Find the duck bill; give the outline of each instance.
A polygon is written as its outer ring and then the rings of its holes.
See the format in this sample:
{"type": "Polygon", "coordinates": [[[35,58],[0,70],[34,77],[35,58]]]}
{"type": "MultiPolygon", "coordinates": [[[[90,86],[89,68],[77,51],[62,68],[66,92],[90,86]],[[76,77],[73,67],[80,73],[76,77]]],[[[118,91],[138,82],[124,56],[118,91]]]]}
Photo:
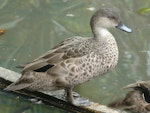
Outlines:
{"type": "Polygon", "coordinates": [[[126,26],[121,22],[115,27],[126,32],[131,33],[133,31],[131,29],[126,26]]]}

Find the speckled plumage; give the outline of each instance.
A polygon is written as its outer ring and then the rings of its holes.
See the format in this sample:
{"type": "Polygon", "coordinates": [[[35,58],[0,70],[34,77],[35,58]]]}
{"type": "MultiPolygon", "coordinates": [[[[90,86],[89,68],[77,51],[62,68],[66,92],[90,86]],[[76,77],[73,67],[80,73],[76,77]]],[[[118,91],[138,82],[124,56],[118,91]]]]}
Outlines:
{"type": "MultiPolygon", "coordinates": [[[[17,81],[6,88],[8,90],[18,90],[24,88],[29,88],[30,90],[45,91],[56,90],[61,89],[65,89],[69,96],[70,95],[72,88],[77,85],[87,81],[93,78],[93,77],[100,76],[112,69],[112,68],[116,66],[118,59],[118,48],[115,39],[112,35],[107,29],[107,28],[111,27],[115,27],[119,25],[120,21],[119,15],[118,14],[115,10],[109,9],[103,9],[99,10],[92,16],[90,24],[91,24],[91,28],[93,33],[93,38],[74,36],[70,38],[65,40],[57,45],[49,51],[43,55],[31,62],[23,66],[23,70],[22,77],[17,81]]],[[[69,101],[73,103],[73,98],[70,96],[68,100],[69,101]]],[[[127,29],[122,29],[125,30],[127,29]]]]}

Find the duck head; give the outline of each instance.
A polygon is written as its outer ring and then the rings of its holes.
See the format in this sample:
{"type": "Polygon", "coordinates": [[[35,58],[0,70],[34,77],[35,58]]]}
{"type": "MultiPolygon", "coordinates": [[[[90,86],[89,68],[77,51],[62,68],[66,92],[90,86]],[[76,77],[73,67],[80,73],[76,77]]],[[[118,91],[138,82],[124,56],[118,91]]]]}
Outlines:
{"type": "Polygon", "coordinates": [[[91,28],[94,34],[94,31],[96,31],[96,29],[104,28],[105,29],[110,28],[112,27],[117,28],[124,31],[129,33],[133,31],[132,30],[123,24],[120,19],[119,15],[117,11],[113,9],[106,8],[104,9],[100,9],[95,13],[94,14],[91,18],[90,24],[91,26],[91,28]]]}

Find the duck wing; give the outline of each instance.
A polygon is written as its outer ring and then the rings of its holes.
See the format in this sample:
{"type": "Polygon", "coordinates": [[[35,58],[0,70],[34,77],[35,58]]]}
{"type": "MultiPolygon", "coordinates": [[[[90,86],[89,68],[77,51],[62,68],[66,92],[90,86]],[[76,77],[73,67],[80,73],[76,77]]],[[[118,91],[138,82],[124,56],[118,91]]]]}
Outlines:
{"type": "Polygon", "coordinates": [[[57,64],[58,63],[62,61],[70,58],[74,58],[83,56],[87,53],[86,52],[82,50],[83,43],[86,42],[87,38],[77,37],[73,37],[68,39],[67,39],[63,41],[47,52],[31,62],[26,64],[22,66],[23,70],[23,72],[30,71],[30,70],[38,72],[44,72],[46,71],[57,64]]]}

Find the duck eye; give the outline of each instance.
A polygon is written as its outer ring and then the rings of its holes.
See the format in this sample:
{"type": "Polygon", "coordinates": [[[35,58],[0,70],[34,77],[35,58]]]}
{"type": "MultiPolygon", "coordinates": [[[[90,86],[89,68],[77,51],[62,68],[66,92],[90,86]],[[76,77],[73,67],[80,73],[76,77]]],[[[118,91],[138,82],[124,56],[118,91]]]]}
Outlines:
{"type": "Polygon", "coordinates": [[[109,19],[115,19],[115,17],[113,16],[108,16],[109,19]]]}

